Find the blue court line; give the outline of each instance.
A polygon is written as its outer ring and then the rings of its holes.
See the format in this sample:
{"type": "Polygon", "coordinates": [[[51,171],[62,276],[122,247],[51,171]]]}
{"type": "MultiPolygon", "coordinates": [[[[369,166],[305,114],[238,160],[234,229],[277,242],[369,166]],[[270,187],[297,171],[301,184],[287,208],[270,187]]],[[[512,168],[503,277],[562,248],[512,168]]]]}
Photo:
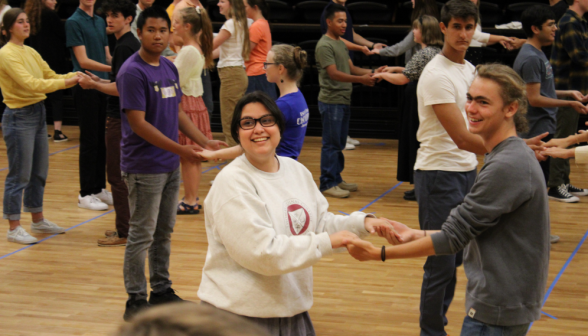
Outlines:
{"type": "Polygon", "coordinates": [[[557,320],[558,318],[549,314],[546,313],[542,311],[541,313],[544,315],[545,315],[553,319],[557,320]]]}
{"type": "MultiPolygon", "coordinates": [[[[580,241],[577,246],[559,272],[546,292],[543,303],[544,306],[555,286],[558,282],[565,271],[577,253],[588,237],[588,230],[580,241]]],[[[533,323],[532,322],[529,328],[529,332],[533,324],[533,323]]],[[[544,314],[548,316],[550,315],[544,314]]]]}
{"type": "MultiPolygon", "coordinates": [[[[0,257],[0,260],[27,249],[43,242],[61,234],[54,234],[52,235],[40,240],[35,244],[31,244],[12,252],[0,257]]],[[[100,215],[71,227],[65,230],[65,232],[67,232],[82,225],[111,213],[115,210],[114,209],[100,215]]]]}
{"type": "Polygon", "coordinates": [[[345,212],[341,211],[337,211],[339,212],[348,216],[349,216],[349,214],[345,212]]]}
{"type": "Polygon", "coordinates": [[[395,189],[403,183],[404,182],[400,182],[394,186],[375,199],[359,210],[360,212],[364,210],[382,198],[395,189]]]}
{"type": "MultiPolygon", "coordinates": [[[[0,260],[22,251],[39,244],[49,239],[59,235],[60,234],[54,234],[38,241],[37,243],[28,245],[15,251],[9,253],[0,257],[0,260]]],[[[113,209],[109,211],[83,222],[69,228],[64,231],[67,232],[82,225],[104,216],[113,212],[115,210],[113,209]]],[[[220,167],[227,163],[222,163],[218,165],[211,167],[201,173],[203,174],[214,169],[221,169],[220,167]]],[[[61,151],[63,151],[78,147],[80,145],[65,149],[61,151]]],[[[53,153],[55,154],[59,152],[53,153]]]]}
{"type": "MultiPolygon", "coordinates": [[[[50,156],[66,151],[76,148],[77,148],[81,145],[75,145],[77,146],[73,146],[62,150],[57,151],[53,153],[50,153],[49,156],[50,156]]],[[[9,167],[5,167],[5,168],[0,169],[0,171],[3,171],[9,169],[9,167]]]]}

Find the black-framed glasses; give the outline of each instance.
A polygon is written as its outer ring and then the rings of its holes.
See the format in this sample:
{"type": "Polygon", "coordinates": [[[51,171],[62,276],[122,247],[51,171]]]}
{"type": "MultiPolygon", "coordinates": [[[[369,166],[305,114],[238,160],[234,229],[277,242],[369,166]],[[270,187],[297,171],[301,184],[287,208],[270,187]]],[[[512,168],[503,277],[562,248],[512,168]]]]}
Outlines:
{"type": "Polygon", "coordinates": [[[263,65],[264,70],[267,70],[268,65],[276,65],[280,63],[276,63],[264,62],[263,65]]]}
{"type": "Polygon", "coordinates": [[[270,127],[275,125],[276,124],[276,120],[274,116],[272,115],[265,115],[260,118],[256,119],[249,117],[247,117],[240,119],[239,126],[244,130],[249,130],[254,129],[258,121],[262,127],[270,127]]]}

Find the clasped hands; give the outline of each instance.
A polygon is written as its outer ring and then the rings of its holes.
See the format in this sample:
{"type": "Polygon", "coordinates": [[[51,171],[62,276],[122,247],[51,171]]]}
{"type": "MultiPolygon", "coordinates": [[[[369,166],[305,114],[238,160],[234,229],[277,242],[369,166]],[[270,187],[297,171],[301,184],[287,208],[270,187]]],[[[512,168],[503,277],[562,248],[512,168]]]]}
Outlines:
{"type": "MultiPolygon", "coordinates": [[[[409,242],[418,238],[418,230],[414,230],[401,223],[384,218],[370,218],[366,217],[365,222],[365,229],[372,234],[376,234],[380,237],[385,238],[391,245],[397,245],[409,242]]],[[[332,247],[333,249],[342,247],[346,247],[350,255],[359,261],[380,260],[381,256],[381,249],[376,247],[370,242],[363,240],[353,233],[348,231],[341,231],[330,235],[332,247]]]]}

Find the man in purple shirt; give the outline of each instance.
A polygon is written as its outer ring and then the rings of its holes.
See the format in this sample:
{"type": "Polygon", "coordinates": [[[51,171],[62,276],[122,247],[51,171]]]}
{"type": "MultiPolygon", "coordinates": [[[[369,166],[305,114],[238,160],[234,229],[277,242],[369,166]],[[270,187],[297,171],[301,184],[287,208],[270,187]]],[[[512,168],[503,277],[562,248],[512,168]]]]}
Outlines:
{"type": "Polygon", "coordinates": [[[124,319],[128,320],[142,309],[152,305],[181,300],[172,289],[168,271],[170,254],[171,236],[175,224],[177,203],[180,182],[179,161],[180,155],[191,162],[199,157],[200,146],[215,150],[226,143],[207,139],[195,126],[179,106],[182,94],[179,84],[179,76],[174,64],[160,55],[168,44],[170,20],[165,10],[158,7],[151,7],[142,12],[137,20],[138,34],[142,44],[140,50],[129,58],[119,70],[116,83],[120,98],[122,122],[121,170],[129,191],[129,202],[131,215],[129,234],[125,251],[124,270],[125,287],[128,294],[124,319]],[[150,283],[152,289],[148,303],[144,271],[146,252],[149,251],[150,283]],[[178,129],[199,145],[178,145],[178,129]]]}

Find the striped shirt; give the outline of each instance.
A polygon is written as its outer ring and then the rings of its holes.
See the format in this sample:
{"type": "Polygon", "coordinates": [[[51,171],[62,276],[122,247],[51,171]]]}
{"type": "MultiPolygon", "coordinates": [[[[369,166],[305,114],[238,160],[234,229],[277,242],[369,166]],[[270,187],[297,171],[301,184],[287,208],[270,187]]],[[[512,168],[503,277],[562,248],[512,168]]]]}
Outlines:
{"type": "Polygon", "coordinates": [[[582,17],[572,10],[568,9],[559,22],[559,28],[557,31],[551,54],[551,62],[554,73],[554,77],[556,86],[556,90],[578,90],[584,94],[588,93],[588,22],[582,17]]]}

